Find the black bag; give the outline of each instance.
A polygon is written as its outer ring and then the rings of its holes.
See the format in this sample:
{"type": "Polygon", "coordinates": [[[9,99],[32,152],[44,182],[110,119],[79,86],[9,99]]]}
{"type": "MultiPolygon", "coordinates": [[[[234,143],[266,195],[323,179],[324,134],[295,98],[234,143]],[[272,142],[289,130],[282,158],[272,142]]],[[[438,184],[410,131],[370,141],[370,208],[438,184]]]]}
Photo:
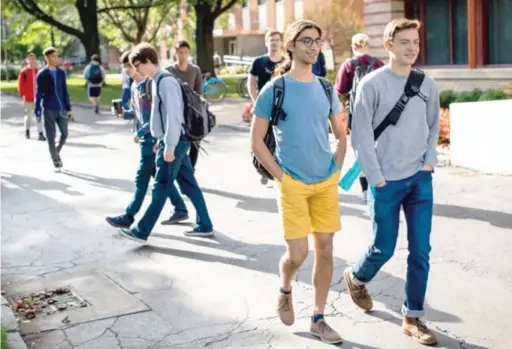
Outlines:
{"type": "MultiPolygon", "coordinates": [[[[172,77],[177,80],[181,87],[184,109],[184,124],[182,125],[185,133],[189,141],[196,144],[206,137],[216,125],[216,119],[213,113],[209,109],[209,105],[207,101],[193,90],[188,84],[169,72],[164,72],[158,79],[156,83],[156,92],[160,99],[158,107],[161,116],[162,116],[161,112],[162,98],[161,100],[159,85],[162,79],[168,77],[172,77]]],[[[162,119],[162,128],[164,128],[162,119]]]]}
{"type": "MultiPolygon", "coordinates": [[[[276,143],[273,128],[275,125],[276,127],[279,120],[286,120],[287,115],[282,109],[285,93],[285,89],[284,76],[280,76],[274,80],[273,99],[273,103],[271,112],[271,116],[267,132],[264,138],[264,143],[275,158],[276,143]]],[[[328,99],[330,107],[329,116],[332,114],[332,104],[333,88],[331,83],[326,79],[317,76],[321,84],[328,99]]],[[[268,178],[266,179],[274,180],[274,178],[264,167],[259,161],[253,153],[252,158],[253,165],[261,176],[268,178]]]]}
{"type": "Polygon", "coordinates": [[[418,69],[412,69],[409,76],[405,86],[404,91],[401,96],[399,100],[381,123],[377,127],[374,131],[374,139],[376,140],[389,125],[396,125],[409,100],[416,96],[418,96],[427,103],[427,99],[420,91],[421,86],[424,80],[425,76],[424,72],[418,69]]]}
{"type": "Polygon", "coordinates": [[[361,65],[356,57],[351,59],[351,63],[355,66],[354,75],[352,82],[352,86],[350,91],[348,95],[347,106],[348,125],[349,129],[351,129],[353,109],[354,107],[357,88],[362,78],[369,73],[374,70],[374,66],[377,59],[374,57],[370,57],[368,65],[361,65]]]}

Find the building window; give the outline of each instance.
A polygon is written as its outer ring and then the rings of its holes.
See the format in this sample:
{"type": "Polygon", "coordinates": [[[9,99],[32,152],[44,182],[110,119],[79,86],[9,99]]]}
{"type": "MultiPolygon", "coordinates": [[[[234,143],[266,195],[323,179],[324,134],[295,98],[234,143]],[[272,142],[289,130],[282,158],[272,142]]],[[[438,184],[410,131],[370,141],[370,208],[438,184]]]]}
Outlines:
{"type": "Polygon", "coordinates": [[[406,17],[418,19],[422,22],[422,28],[420,33],[421,41],[421,53],[418,59],[418,63],[422,65],[439,65],[468,64],[467,41],[467,0],[428,0],[428,7],[426,4],[427,0],[407,0],[406,5],[406,17]]]}
{"type": "Polygon", "coordinates": [[[303,1],[301,0],[295,0],[294,3],[294,19],[297,20],[303,19],[304,14],[303,5],[303,1]]]}
{"type": "Polygon", "coordinates": [[[262,5],[265,4],[265,0],[258,0],[258,5],[262,5]]]}
{"type": "Polygon", "coordinates": [[[242,3],[242,7],[244,7],[244,8],[248,6],[248,4],[247,0],[243,0],[242,3]]]}
{"type": "Polygon", "coordinates": [[[512,1],[508,0],[487,0],[485,9],[487,13],[487,47],[488,53],[487,58],[488,64],[512,64],[512,1]]]}

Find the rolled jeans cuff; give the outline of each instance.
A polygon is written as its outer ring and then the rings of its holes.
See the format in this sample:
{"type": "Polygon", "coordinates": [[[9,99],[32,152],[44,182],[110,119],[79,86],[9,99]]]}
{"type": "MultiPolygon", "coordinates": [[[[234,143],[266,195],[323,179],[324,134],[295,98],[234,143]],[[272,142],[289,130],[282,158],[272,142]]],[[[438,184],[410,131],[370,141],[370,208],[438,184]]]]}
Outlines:
{"type": "Polygon", "coordinates": [[[425,315],[425,311],[423,310],[411,310],[407,308],[405,304],[402,307],[402,314],[407,317],[412,318],[419,318],[424,316],[425,315]]]}

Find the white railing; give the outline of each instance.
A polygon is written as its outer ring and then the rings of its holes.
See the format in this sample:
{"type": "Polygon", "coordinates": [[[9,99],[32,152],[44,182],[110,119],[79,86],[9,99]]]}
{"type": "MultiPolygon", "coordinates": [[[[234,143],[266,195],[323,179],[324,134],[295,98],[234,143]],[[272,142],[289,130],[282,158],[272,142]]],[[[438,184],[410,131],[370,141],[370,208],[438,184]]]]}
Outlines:
{"type": "Polygon", "coordinates": [[[244,7],[242,10],[242,19],[243,29],[247,31],[251,30],[251,23],[250,12],[248,7],[244,7]]]}
{"type": "Polygon", "coordinates": [[[267,27],[267,11],[266,7],[267,7],[266,3],[264,3],[258,6],[258,25],[259,29],[266,29],[267,27]]]}
{"type": "Polygon", "coordinates": [[[250,65],[256,57],[243,56],[239,56],[225,55],[223,57],[223,61],[225,65],[250,65]]]}

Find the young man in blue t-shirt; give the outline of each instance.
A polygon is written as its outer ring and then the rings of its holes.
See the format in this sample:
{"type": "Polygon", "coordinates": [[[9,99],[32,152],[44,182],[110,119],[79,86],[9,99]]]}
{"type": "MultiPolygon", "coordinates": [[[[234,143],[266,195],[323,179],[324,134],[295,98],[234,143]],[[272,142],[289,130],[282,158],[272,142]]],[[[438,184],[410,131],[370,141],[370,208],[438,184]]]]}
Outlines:
{"type": "Polygon", "coordinates": [[[277,145],[276,160],[264,141],[272,114],[276,78],[266,84],[261,91],[255,104],[251,136],[252,150],[259,161],[276,179],[280,192],[278,200],[287,247],[287,251],[280,261],[280,272],[281,282],[277,305],[277,311],[284,325],[292,325],[295,319],[292,300],[292,279],[307,257],[308,253],[308,235],[312,232],[314,237],[315,263],[313,270],[313,282],[315,297],[311,328],[311,333],[327,343],[340,343],[342,340],[339,334],[327,324],[323,316],[331,282],[333,269],[333,236],[341,227],[337,185],[346,150],[346,139],[342,124],[341,107],[330,83],[330,101],[322,82],[312,73],[312,66],[316,61],[323,42],[321,29],[311,21],[301,20],[290,24],[284,36],[284,40],[289,59],[276,69],[277,74],[287,73],[278,79],[285,84],[282,111],[286,118],[280,118],[273,130],[277,145]],[[334,155],[331,150],[329,140],[329,121],[337,140],[337,146],[334,155]]]}

